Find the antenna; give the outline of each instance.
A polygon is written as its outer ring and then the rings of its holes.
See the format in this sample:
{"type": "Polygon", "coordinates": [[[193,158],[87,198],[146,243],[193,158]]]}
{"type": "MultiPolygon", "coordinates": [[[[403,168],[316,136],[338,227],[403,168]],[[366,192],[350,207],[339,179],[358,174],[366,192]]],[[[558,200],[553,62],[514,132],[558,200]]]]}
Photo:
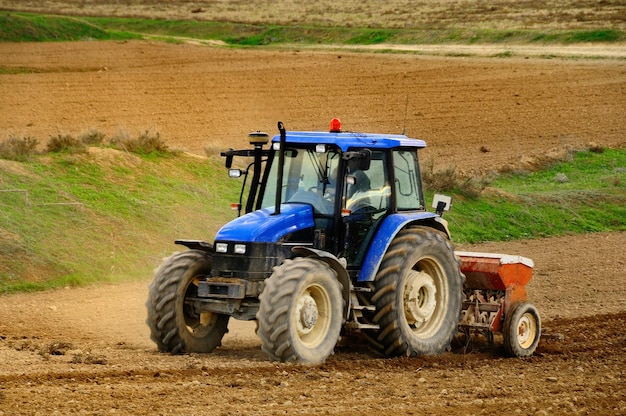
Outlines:
{"type": "Polygon", "coordinates": [[[409,94],[407,93],[406,97],[405,106],[404,119],[403,126],[402,135],[405,135],[406,133],[406,126],[408,110],[409,94]]]}

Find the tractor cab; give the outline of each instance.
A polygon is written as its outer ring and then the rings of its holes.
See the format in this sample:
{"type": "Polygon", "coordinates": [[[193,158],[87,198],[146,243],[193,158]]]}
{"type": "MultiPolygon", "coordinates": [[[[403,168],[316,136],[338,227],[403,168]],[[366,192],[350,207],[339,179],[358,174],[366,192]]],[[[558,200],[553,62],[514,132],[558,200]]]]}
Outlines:
{"type": "Polygon", "coordinates": [[[291,249],[296,246],[308,247],[330,253],[345,262],[351,275],[357,276],[373,237],[385,218],[395,213],[425,212],[417,154],[418,149],[425,147],[424,142],[401,135],[387,135],[341,132],[339,120],[333,119],[330,132],[287,132],[281,128],[281,134],[273,137],[267,150],[257,139],[268,135],[256,131],[250,135],[256,150],[230,150],[223,153],[231,177],[244,177],[240,201],[235,205],[241,216],[224,227],[216,236],[216,241],[238,241],[253,244],[257,241],[280,244],[281,258],[276,258],[277,262],[292,255],[291,249]],[[233,156],[245,156],[255,159],[246,169],[232,169],[233,156]]]}

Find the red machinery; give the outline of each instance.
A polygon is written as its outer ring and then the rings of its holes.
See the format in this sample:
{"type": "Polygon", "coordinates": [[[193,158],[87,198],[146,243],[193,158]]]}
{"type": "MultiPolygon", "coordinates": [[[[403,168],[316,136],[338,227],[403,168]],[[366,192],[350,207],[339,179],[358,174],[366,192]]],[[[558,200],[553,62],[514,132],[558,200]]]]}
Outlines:
{"type": "Polygon", "coordinates": [[[502,333],[504,346],[508,354],[518,357],[531,356],[538,345],[541,334],[541,322],[539,314],[534,305],[527,301],[526,285],[532,277],[533,263],[531,259],[519,256],[500,254],[465,252],[455,252],[461,261],[461,270],[465,276],[463,309],[459,327],[463,332],[468,333],[472,330],[483,332],[489,341],[493,340],[493,333],[502,333]]]}

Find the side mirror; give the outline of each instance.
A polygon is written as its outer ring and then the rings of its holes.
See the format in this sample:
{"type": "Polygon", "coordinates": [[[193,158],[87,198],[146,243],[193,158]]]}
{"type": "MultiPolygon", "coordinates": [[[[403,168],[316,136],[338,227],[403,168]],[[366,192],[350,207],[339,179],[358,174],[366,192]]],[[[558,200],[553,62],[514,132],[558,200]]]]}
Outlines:
{"type": "Polygon", "coordinates": [[[439,194],[435,194],[433,198],[433,202],[432,207],[435,208],[436,212],[441,217],[445,211],[450,211],[452,203],[452,198],[448,196],[439,194]]]}
{"type": "Polygon", "coordinates": [[[354,159],[358,160],[358,169],[364,171],[370,169],[371,157],[371,150],[367,149],[362,149],[358,151],[349,151],[344,153],[342,157],[343,160],[350,161],[354,159]]]}
{"type": "Polygon", "coordinates": [[[225,166],[226,168],[230,169],[232,165],[233,160],[233,156],[232,155],[228,155],[227,157],[226,155],[225,166]]]}
{"type": "Polygon", "coordinates": [[[233,157],[234,157],[232,148],[229,148],[227,152],[222,152],[221,155],[225,157],[225,166],[228,170],[229,169],[232,167],[233,157]]]}
{"type": "Polygon", "coordinates": [[[369,170],[371,161],[371,155],[372,153],[370,149],[363,149],[358,153],[360,153],[359,160],[360,158],[359,165],[359,169],[363,171],[369,170]]]}

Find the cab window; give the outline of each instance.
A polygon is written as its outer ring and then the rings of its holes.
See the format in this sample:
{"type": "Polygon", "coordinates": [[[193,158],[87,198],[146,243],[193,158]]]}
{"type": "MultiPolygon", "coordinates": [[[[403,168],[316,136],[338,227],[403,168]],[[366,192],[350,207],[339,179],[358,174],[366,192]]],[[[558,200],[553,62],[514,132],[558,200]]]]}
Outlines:
{"type": "Polygon", "coordinates": [[[396,201],[396,207],[398,211],[407,210],[419,210],[424,208],[421,200],[422,191],[419,186],[420,182],[418,161],[416,151],[414,150],[404,150],[400,149],[393,152],[394,173],[394,181],[396,201]]]}

